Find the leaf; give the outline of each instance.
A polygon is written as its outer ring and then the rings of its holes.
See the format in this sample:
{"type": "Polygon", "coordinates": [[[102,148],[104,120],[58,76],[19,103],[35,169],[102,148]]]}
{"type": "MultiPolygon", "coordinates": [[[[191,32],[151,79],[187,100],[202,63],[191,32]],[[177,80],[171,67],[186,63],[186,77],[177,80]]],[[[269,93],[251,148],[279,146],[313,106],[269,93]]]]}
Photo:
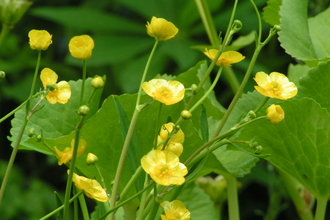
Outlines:
{"type": "MultiPolygon", "coordinates": [[[[44,153],[51,153],[41,142],[37,142],[36,145],[31,145],[26,141],[30,139],[27,135],[27,131],[31,128],[35,129],[36,134],[42,134],[44,139],[54,139],[68,134],[75,130],[76,125],[78,121],[78,116],[77,112],[79,105],[81,86],[82,80],[76,81],[69,81],[72,93],[72,95],[67,104],[51,104],[46,100],[42,103],[43,107],[34,114],[29,121],[26,127],[20,146],[21,147],[32,149],[44,153]]],[[[10,131],[11,135],[10,139],[13,145],[17,138],[18,133],[21,128],[25,115],[25,107],[24,107],[15,113],[15,118],[11,121],[12,127],[10,131]]],[[[94,95],[89,105],[90,111],[87,117],[87,119],[95,114],[99,106],[100,97],[103,89],[98,89],[94,95]]],[[[90,97],[94,88],[90,86],[92,78],[87,78],[85,85],[85,91],[83,103],[87,103],[87,101],[90,97]]],[[[39,97],[32,100],[32,107],[39,101],[39,97]]]]}
{"type": "Polygon", "coordinates": [[[330,113],[330,104],[329,100],[330,94],[330,62],[326,63],[321,63],[316,67],[309,70],[308,75],[301,78],[299,82],[300,83],[300,87],[298,87],[298,93],[297,97],[309,97],[313,99],[323,107],[325,107],[330,113]]]}
{"type": "Polygon", "coordinates": [[[313,60],[317,58],[310,36],[309,31],[307,11],[308,1],[306,0],[284,0],[280,9],[281,23],[281,30],[279,33],[279,41],[281,42],[281,46],[285,49],[287,53],[296,58],[302,60],[313,60]],[[291,22],[294,20],[296,22],[291,22]]]}
{"type": "Polygon", "coordinates": [[[263,20],[267,23],[274,26],[275,25],[279,25],[280,23],[280,17],[279,13],[280,7],[282,3],[283,0],[269,0],[268,2],[267,0],[267,5],[263,10],[263,20]]]}
{"type": "Polygon", "coordinates": [[[298,88],[300,84],[300,79],[307,75],[308,71],[309,71],[309,67],[306,65],[297,64],[297,65],[290,64],[288,70],[288,77],[290,81],[294,83],[298,88]]]}
{"type": "Polygon", "coordinates": [[[295,99],[282,102],[281,105],[285,112],[285,119],[281,122],[275,125],[270,123],[265,119],[259,120],[246,126],[241,133],[239,138],[247,139],[254,138],[262,146],[265,153],[271,155],[265,159],[276,165],[276,167],[292,176],[311,192],[318,198],[328,198],[330,195],[330,165],[329,159],[330,155],[330,141],[329,137],[330,129],[330,116],[327,110],[323,108],[310,98],[304,98],[302,99],[295,99]]]}

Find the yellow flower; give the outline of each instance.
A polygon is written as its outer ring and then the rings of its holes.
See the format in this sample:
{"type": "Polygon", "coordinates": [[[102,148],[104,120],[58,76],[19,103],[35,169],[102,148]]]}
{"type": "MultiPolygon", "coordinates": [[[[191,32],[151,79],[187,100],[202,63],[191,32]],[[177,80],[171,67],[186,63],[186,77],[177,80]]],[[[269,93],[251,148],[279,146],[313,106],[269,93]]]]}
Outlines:
{"type": "Polygon", "coordinates": [[[97,180],[93,179],[85,178],[87,177],[80,176],[74,173],[73,176],[72,180],[75,184],[77,188],[84,191],[87,196],[98,201],[102,202],[106,202],[108,201],[108,197],[106,192],[102,187],[97,180]]]}
{"type": "Polygon", "coordinates": [[[71,39],[68,46],[69,46],[69,50],[72,56],[80,60],[87,60],[91,57],[93,48],[94,48],[94,42],[92,38],[88,35],[83,35],[79,36],[76,36],[72,38],[71,39]]]}
{"type": "Polygon", "coordinates": [[[162,79],[153,79],[148,82],[144,82],[142,85],[142,89],[151,97],[155,100],[156,100],[166,105],[171,105],[181,101],[184,97],[185,90],[184,85],[177,81],[169,81],[162,79]]]}
{"type": "MultiPolygon", "coordinates": [[[[228,52],[223,52],[218,59],[216,63],[216,65],[220,66],[222,65],[225,67],[230,67],[232,63],[237,63],[241,61],[246,57],[241,54],[241,53],[234,51],[226,51],[228,52]]],[[[212,60],[214,60],[215,57],[218,52],[218,50],[214,49],[209,49],[211,50],[204,49],[206,50],[204,53],[206,56],[212,60]]]]}
{"type": "Polygon", "coordinates": [[[52,42],[52,35],[51,35],[45,30],[36,30],[32,29],[28,34],[30,47],[34,50],[46,50],[52,42]]]}
{"type": "MultiPolygon", "coordinates": [[[[58,165],[66,164],[68,162],[72,159],[73,152],[74,146],[74,138],[71,142],[71,149],[70,147],[66,147],[63,151],[57,150],[59,149],[55,146],[54,148],[59,161],[58,160],[58,165]]],[[[77,156],[79,156],[85,151],[87,143],[85,140],[81,139],[79,141],[78,151],[77,152],[77,156]]]]}
{"type": "Polygon", "coordinates": [[[46,94],[46,99],[52,104],[54,104],[58,102],[62,104],[66,104],[71,96],[71,90],[70,86],[66,81],[62,81],[58,83],[56,83],[58,78],[58,75],[52,70],[48,68],[44,68],[41,72],[40,78],[42,82],[44,89],[49,89],[47,96],[46,94]]]}
{"type": "Polygon", "coordinates": [[[188,173],[187,168],[184,164],[180,163],[178,156],[171,152],[167,150],[162,151],[160,150],[152,150],[146,155],[142,157],[141,161],[141,165],[147,174],[148,173],[155,182],[161,185],[167,186],[172,185],[179,185],[183,184],[185,180],[184,176],[188,173]]]}
{"type": "Polygon", "coordinates": [[[148,35],[149,35],[159,41],[165,41],[170,39],[174,37],[178,32],[178,28],[172,23],[162,18],[160,18],[152,17],[151,22],[147,22],[147,24],[146,26],[148,35]]]}
{"type": "Polygon", "coordinates": [[[186,209],[186,208],[182,202],[178,200],[175,200],[171,202],[167,201],[165,201],[160,204],[164,209],[165,213],[165,215],[161,215],[161,219],[164,220],[190,220],[190,213],[188,209],[186,209]]]}
{"type": "Polygon", "coordinates": [[[94,154],[92,153],[88,153],[87,156],[86,161],[87,165],[93,164],[98,161],[98,157],[94,154]]]}
{"type": "Polygon", "coordinates": [[[271,123],[276,124],[283,120],[285,115],[284,111],[281,107],[280,105],[276,105],[272,104],[272,105],[268,107],[266,111],[267,113],[267,118],[271,123]]]}
{"type": "Polygon", "coordinates": [[[255,88],[258,92],[267,97],[280,99],[283,100],[289,99],[295,96],[298,92],[297,88],[294,83],[290,82],[286,76],[282,74],[277,72],[273,72],[269,75],[263,72],[258,72],[254,78],[254,79],[258,85],[259,86],[255,86],[255,88]]]}
{"type": "MultiPolygon", "coordinates": [[[[184,134],[180,128],[168,141],[165,149],[170,151],[178,156],[182,155],[183,149],[182,143],[184,142],[184,134]]],[[[163,146],[163,144],[168,138],[169,134],[173,131],[174,123],[170,122],[168,123],[163,125],[158,136],[157,141],[158,146],[157,147],[158,150],[162,150],[163,146]]]]}

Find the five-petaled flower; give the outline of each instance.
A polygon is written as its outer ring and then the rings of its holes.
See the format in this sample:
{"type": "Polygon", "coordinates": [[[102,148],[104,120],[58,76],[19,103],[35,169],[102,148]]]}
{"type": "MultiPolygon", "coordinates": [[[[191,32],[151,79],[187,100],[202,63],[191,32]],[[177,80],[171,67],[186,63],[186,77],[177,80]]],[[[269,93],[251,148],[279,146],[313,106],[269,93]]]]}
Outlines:
{"type": "MultiPolygon", "coordinates": [[[[216,62],[216,65],[220,66],[229,67],[231,66],[231,64],[240,62],[241,61],[246,57],[241,54],[241,53],[234,51],[228,51],[222,53],[216,62]]],[[[214,49],[209,49],[211,50],[204,49],[206,50],[204,53],[206,56],[212,60],[214,60],[218,52],[218,50],[214,49]]]]}
{"type": "Polygon", "coordinates": [[[284,111],[280,105],[277,105],[273,104],[269,106],[266,111],[267,115],[267,118],[271,123],[276,124],[283,120],[285,115],[284,111]]]}
{"type": "Polygon", "coordinates": [[[165,215],[161,215],[161,219],[164,220],[190,220],[190,213],[188,209],[186,209],[186,208],[182,202],[178,200],[175,200],[171,202],[167,201],[165,201],[160,204],[164,209],[165,215]]]}
{"type": "Polygon", "coordinates": [[[167,141],[167,143],[165,149],[170,151],[179,156],[181,155],[183,151],[183,147],[182,144],[184,141],[184,134],[182,130],[180,129],[174,132],[176,133],[172,134],[172,137],[169,138],[169,136],[173,130],[174,126],[174,123],[170,122],[166,124],[165,124],[162,126],[159,134],[157,140],[157,149],[162,150],[165,142],[167,141]]]}
{"type": "Polygon", "coordinates": [[[146,155],[142,157],[141,161],[141,165],[147,174],[148,173],[155,182],[161,185],[167,186],[172,185],[179,185],[183,184],[185,180],[184,176],[188,173],[187,168],[184,164],[179,162],[179,157],[170,151],[166,150],[152,150],[146,155]]]}
{"type": "Polygon", "coordinates": [[[259,72],[255,75],[254,79],[258,85],[259,86],[255,86],[255,88],[258,92],[267,97],[280,99],[281,100],[286,100],[291,98],[295,96],[298,92],[297,88],[293,82],[290,82],[286,76],[282,74],[277,72],[273,72],[269,75],[263,72],[259,72]]]}
{"type": "Polygon", "coordinates": [[[46,50],[52,42],[52,35],[51,35],[45,30],[38,30],[32,29],[28,34],[30,47],[34,50],[46,50]]]}
{"type": "Polygon", "coordinates": [[[69,84],[65,81],[61,81],[58,83],[56,83],[58,78],[58,76],[54,71],[49,68],[44,68],[41,72],[40,78],[42,82],[43,86],[45,90],[47,89],[49,90],[46,96],[46,99],[52,104],[54,104],[58,102],[62,104],[63,104],[67,103],[71,96],[71,89],[69,84]]]}
{"type": "Polygon", "coordinates": [[[160,18],[152,17],[151,22],[149,22],[148,21],[146,26],[148,35],[149,35],[159,41],[165,41],[170,39],[174,37],[178,32],[178,28],[172,23],[162,18],[160,18]]]}
{"type": "Polygon", "coordinates": [[[97,180],[93,179],[90,179],[83,176],[80,176],[74,173],[73,176],[72,180],[75,184],[77,188],[83,190],[87,196],[98,201],[102,202],[106,202],[108,201],[108,197],[106,192],[102,187],[97,180]]]}
{"type": "Polygon", "coordinates": [[[72,38],[71,39],[68,46],[70,52],[73,57],[78,59],[81,60],[87,60],[91,57],[93,48],[94,48],[94,42],[92,38],[88,35],[83,35],[79,36],[76,36],[72,38]]]}
{"type": "MultiPolygon", "coordinates": [[[[71,147],[67,147],[62,151],[58,150],[58,149],[56,146],[54,147],[56,155],[57,155],[58,160],[58,164],[60,165],[65,164],[71,160],[73,155],[73,153],[75,141],[74,138],[71,142],[71,147]]],[[[87,143],[84,139],[80,139],[79,142],[77,153],[77,156],[79,156],[85,151],[87,143]]]]}
{"type": "Polygon", "coordinates": [[[184,98],[185,89],[183,85],[178,81],[169,81],[162,79],[153,79],[148,82],[146,82],[142,83],[142,89],[151,97],[155,100],[156,100],[166,105],[171,105],[176,103],[180,101],[184,98]]]}

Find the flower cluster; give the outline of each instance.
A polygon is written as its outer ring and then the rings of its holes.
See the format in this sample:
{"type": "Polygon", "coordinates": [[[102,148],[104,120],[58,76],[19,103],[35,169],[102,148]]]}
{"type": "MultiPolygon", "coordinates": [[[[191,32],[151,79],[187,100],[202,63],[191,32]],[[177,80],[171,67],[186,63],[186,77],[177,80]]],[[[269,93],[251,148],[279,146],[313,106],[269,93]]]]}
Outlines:
{"type": "Polygon", "coordinates": [[[185,180],[184,176],[188,173],[187,168],[183,163],[180,163],[179,158],[183,150],[182,144],[184,140],[184,134],[181,129],[176,129],[173,123],[168,123],[163,125],[160,132],[158,136],[158,145],[157,149],[151,151],[141,159],[141,165],[147,174],[148,173],[155,182],[161,185],[167,186],[172,185],[179,185],[183,184],[185,180]]]}

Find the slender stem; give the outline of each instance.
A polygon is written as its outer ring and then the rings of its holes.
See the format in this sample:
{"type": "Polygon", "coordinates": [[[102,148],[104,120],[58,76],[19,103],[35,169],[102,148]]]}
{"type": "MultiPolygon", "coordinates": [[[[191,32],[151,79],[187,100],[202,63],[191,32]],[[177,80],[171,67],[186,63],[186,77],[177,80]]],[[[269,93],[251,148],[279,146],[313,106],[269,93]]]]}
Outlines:
{"type": "Polygon", "coordinates": [[[6,37],[12,28],[14,26],[10,25],[4,23],[3,22],[1,31],[0,36],[0,48],[1,48],[3,44],[6,37]]]}
{"type": "Polygon", "coordinates": [[[266,104],[269,99],[269,97],[264,97],[263,101],[260,103],[259,104],[254,111],[256,113],[266,104]]]}
{"type": "Polygon", "coordinates": [[[223,72],[224,76],[230,87],[233,93],[236,93],[238,90],[240,84],[239,83],[238,79],[237,79],[233,70],[231,67],[224,67],[223,72]]]}
{"type": "Polygon", "coordinates": [[[314,220],[324,220],[325,218],[326,209],[328,200],[328,198],[317,198],[317,204],[315,216],[314,220]]]}
{"type": "Polygon", "coordinates": [[[87,69],[86,64],[86,60],[83,60],[83,66],[82,81],[81,91],[79,105],[81,106],[83,103],[84,92],[85,86],[86,77],[87,73],[86,75],[87,69]]]}
{"type": "Polygon", "coordinates": [[[122,199],[124,199],[127,195],[132,186],[134,185],[137,179],[140,175],[141,174],[143,169],[141,168],[143,167],[139,166],[129,181],[126,185],[124,189],[122,191],[120,197],[122,199]]]}
{"type": "Polygon", "coordinates": [[[72,157],[70,164],[69,176],[68,177],[67,181],[65,194],[64,201],[64,211],[63,218],[64,220],[68,220],[69,218],[69,202],[70,194],[72,186],[72,179],[75,167],[75,166],[77,155],[79,144],[80,132],[83,125],[83,123],[85,116],[81,116],[77,126],[76,129],[75,137],[74,146],[72,157]]]}
{"type": "MultiPolygon", "coordinates": [[[[137,98],[135,109],[132,117],[130,125],[128,129],[127,133],[118,164],[111,196],[110,205],[110,209],[114,208],[116,204],[116,198],[118,193],[120,180],[128,150],[130,143],[134,130],[138,116],[140,112],[145,105],[140,105],[140,101],[142,93],[142,84],[145,80],[151,61],[157,47],[158,43],[158,41],[156,40],[148,59],[142,76],[138,93],[137,98]]],[[[110,219],[114,220],[115,212],[112,212],[110,216],[110,219]]]]}
{"type": "Polygon", "coordinates": [[[195,0],[195,2],[202,20],[207,34],[210,41],[212,45],[212,47],[218,47],[219,45],[219,40],[215,26],[213,22],[212,16],[209,9],[207,3],[204,1],[206,0],[195,0]]]}
{"type": "Polygon", "coordinates": [[[240,219],[239,214],[238,194],[237,191],[237,180],[235,177],[228,173],[229,174],[223,174],[227,182],[228,203],[229,220],[238,220],[240,219]]]}
{"type": "Polygon", "coordinates": [[[85,199],[84,195],[82,193],[78,198],[82,212],[83,218],[85,220],[89,220],[89,214],[85,199]]]}
{"type": "MultiPolygon", "coordinates": [[[[148,191],[145,191],[142,195],[140,202],[138,213],[136,220],[141,220],[143,219],[143,215],[146,203],[146,199],[148,194],[148,191]]],[[[149,181],[148,174],[146,174],[145,177],[145,182],[144,186],[147,186],[149,181]]]]}
{"type": "Polygon", "coordinates": [[[313,219],[313,215],[310,208],[311,208],[306,202],[300,194],[295,181],[292,176],[289,175],[285,173],[280,170],[278,170],[279,174],[280,174],[280,178],[284,184],[287,191],[290,197],[294,204],[296,209],[299,216],[302,220],[311,220],[313,219]]]}
{"type": "MultiPolygon", "coordinates": [[[[52,216],[64,208],[64,205],[63,205],[59,207],[48,214],[39,219],[40,220],[45,220],[52,216]]],[[[79,196],[83,194],[83,191],[81,191],[78,193],[69,200],[69,203],[71,203],[79,196]]]]}
{"type": "MultiPolygon", "coordinates": [[[[0,194],[0,206],[1,204],[6,187],[12,167],[14,163],[18,150],[24,132],[29,119],[32,115],[34,111],[35,110],[30,110],[30,103],[32,99],[34,90],[35,90],[36,79],[38,74],[41,56],[41,51],[38,51],[38,54],[36,67],[31,87],[30,96],[29,94],[28,103],[29,103],[26,110],[24,121],[20,130],[18,134],[17,139],[13,147],[13,150],[7,167],[6,172],[1,185],[0,194]]],[[[40,104],[38,101],[37,105],[40,104]]]]}

